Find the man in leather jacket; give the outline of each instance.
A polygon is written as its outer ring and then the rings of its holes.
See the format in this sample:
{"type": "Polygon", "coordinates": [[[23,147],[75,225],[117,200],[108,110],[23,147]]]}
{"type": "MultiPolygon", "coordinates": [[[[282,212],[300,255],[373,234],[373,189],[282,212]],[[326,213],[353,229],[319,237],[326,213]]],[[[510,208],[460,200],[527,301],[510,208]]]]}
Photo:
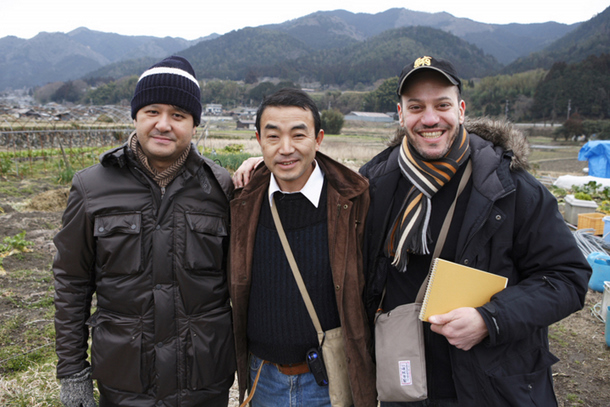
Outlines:
{"type": "Polygon", "coordinates": [[[318,348],[319,338],[282,246],[272,212],[276,209],[294,258],[321,327],[324,332],[341,327],[341,341],[345,351],[346,369],[354,407],[377,407],[373,361],[370,352],[370,333],[363,303],[364,276],[362,272],[362,243],[363,223],[368,207],[368,184],[362,176],[318,151],[324,136],[318,109],[311,97],[301,90],[281,89],[264,100],[257,112],[256,134],[265,162],[255,171],[250,182],[245,188],[237,190],[231,203],[230,286],[233,307],[240,401],[244,399],[248,387],[252,406],[331,406],[331,395],[328,389],[335,384],[324,385],[307,362],[308,351],[318,348]]]}

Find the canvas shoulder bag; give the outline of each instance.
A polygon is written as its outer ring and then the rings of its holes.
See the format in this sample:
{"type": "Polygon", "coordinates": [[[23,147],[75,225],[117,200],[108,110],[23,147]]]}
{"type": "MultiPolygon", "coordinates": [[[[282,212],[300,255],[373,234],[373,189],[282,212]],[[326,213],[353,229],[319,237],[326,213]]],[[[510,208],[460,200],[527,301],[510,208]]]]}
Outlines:
{"type": "MultiPolygon", "coordinates": [[[[381,309],[385,292],[385,288],[375,320],[376,386],[379,400],[386,402],[410,402],[423,400],[427,398],[427,383],[423,323],[418,319],[429,278],[429,272],[418,292],[415,303],[401,305],[390,311],[385,313],[381,309]]],[[[441,253],[454,212],[457,200],[468,181],[472,171],[472,164],[469,160],[459,185],[457,193],[448,211],[440,231],[432,258],[437,258],[441,253]]]]}
{"type": "MultiPolygon", "coordinates": [[[[308,293],[281,223],[275,202],[271,207],[272,216],[290,266],[318,336],[319,346],[318,351],[326,374],[330,399],[332,407],[349,407],[353,405],[353,401],[347,369],[347,362],[341,326],[325,332],[323,331],[312,302],[308,293]]],[[[319,384],[323,385],[320,378],[323,373],[316,370],[321,366],[312,364],[308,361],[311,370],[319,384]]],[[[308,360],[312,354],[311,350],[308,354],[308,360]]]]}

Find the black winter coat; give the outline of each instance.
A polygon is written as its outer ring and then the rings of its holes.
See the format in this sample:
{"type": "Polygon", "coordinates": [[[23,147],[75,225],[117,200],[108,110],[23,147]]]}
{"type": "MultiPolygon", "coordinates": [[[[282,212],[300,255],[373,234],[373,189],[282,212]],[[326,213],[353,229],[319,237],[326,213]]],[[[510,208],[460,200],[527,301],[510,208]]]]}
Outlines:
{"type": "MultiPolygon", "coordinates": [[[[583,307],[591,270],[559,212],[556,200],[549,191],[525,170],[527,147],[524,137],[507,125],[480,120],[466,123],[467,130],[471,132],[472,188],[466,212],[454,215],[463,217],[463,222],[456,245],[456,258],[450,260],[507,277],[509,287],[492,297],[491,301],[479,310],[488,327],[490,336],[467,352],[452,346],[450,350],[453,377],[460,406],[557,406],[552,383],[551,367],[558,359],[549,352],[547,327],[583,307]]],[[[384,242],[389,221],[387,214],[392,194],[401,175],[396,161],[387,159],[399,146],[395,145],[382,152],[361,169],[361,173],[369,179],[371,200],[366,226],[364,255],[367,280],[366,300],[369,318],[373,316],[385,283],[387,268],[380,242],[384,242]]]]}
{"type": "Polygon", "coordinates": [[[78,172],[74,177],[69,199],[63,218],[63,227],[54,240],[58,250],[53,266],[55,281],[57,372],[59,378],[79,372],[87,366],[88,326],[92,328],[92,378],[97,379],[100,391],[109,402],[123,406],[226,406],[235,371],[235,360],[226,272],[226,259],[228,239],[228,205],[233,186],[226,170],[198,154],[193,146],[181,173],[167,186],[163,198],[160,189],[140,168],[131,150],[126,145],[104,153],[99,164],[78,172]],[[97,295],[97,310],[90,316],[93,293],[97,295]]]}

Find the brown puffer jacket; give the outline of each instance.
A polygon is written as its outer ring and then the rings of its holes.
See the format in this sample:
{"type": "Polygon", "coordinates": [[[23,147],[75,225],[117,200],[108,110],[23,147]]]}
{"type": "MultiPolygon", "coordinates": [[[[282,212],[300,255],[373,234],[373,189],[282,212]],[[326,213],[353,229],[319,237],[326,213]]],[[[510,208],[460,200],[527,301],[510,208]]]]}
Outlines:
{"type": "Polygon", "coordinates": [[[162,198],[160,188],[140,169],[132,152],[126,145],[106,152],[98,164],[75,174],[67,207],[63,217],[63,228],[54,239],[58,252],[54,261],[56,319],[57,375],[61,378],[79,372],[87,366],[88,326],[92,328],[92,378],[97,379],[100,392],[110,403],[123,406],[226,406],[236,367],[231,322],[231,313],[225,269],[228,238],[228,205],[233,186],[226,170],[200,155],[192,148],[183,169],[168,186],[162,198]],[[97,311],[89,316],[93,293],[97,295],[97,311]]]}

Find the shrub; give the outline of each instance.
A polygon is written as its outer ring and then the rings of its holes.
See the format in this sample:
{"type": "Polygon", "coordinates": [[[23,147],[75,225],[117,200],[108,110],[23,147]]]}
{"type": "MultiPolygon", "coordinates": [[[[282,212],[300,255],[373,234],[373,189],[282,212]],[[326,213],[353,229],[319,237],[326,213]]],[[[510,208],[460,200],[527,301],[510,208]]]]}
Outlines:
{"type": "Polygon", "coordinates": [[[321,122],[322,128],[326,133],[339,135],[344,124],[344,117],[339,110],[332,110],[326,110],[322,111],[321,116],[321,122]]]}
{"type": "Polygon", "coordinates": [[[591,201],[593,200],[591,196],[591,195],[588,194],[583,192],[576,192],[574,196],[576,199],[581,200],[591,201]]]}
{"type": "Polygon", "coordinates": [[[62,166],[58,176],[58,183],[63,185],[70,184],[76,171],[72,168],[70,167],[66,167],[62,166]]]}
{"type": "Polygon", "coordinates": [[[228,145],[224,147],[221,151],[224,153],[233,154],[242,153],[244,149],[244,145],[242,144],[228,144],[228,145]]]}
{"type": "Polygon", "coordinates": [[[25,230],[12,237],[5,237],[0,245],[0,253],[5,253],[13,251],[18,251],[22,252],[29,251],[29,246],[33,246],[33,242],[29,241],[25,239],[26,232],[25,230]]]}

